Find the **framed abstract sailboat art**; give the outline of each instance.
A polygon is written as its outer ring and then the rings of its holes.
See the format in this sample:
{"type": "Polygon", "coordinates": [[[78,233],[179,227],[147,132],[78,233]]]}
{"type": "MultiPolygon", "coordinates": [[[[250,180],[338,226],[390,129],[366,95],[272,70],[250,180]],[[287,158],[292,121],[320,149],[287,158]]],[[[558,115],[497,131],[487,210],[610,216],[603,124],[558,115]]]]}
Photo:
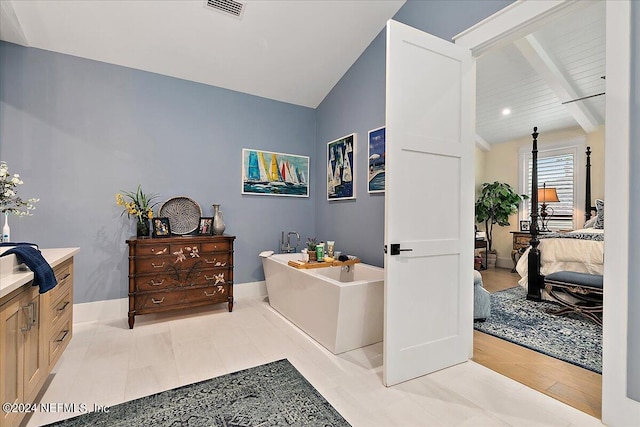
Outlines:
{"type": "Polygon", "coordinates": [[[309,197],[309,157],[252,149],[242,149],[242,194],[287,196],[294,197],[309,197]]]}
{"type": "Polygon", "coordinates": [[[331,142],[327,143],[327,200],[331,201],[338,200],[355,199],[355,174],[356,134],[354,133],[331,142]]]}

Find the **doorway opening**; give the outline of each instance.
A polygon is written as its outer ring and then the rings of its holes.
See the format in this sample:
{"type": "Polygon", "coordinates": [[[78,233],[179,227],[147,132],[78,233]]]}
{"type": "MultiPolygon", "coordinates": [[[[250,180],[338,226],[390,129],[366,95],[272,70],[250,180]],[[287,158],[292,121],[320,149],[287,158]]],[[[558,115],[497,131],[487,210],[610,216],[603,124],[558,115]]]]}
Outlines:
{"type": "MultiPolygon", "coordinates": [[[[518,158],[518,150],[528,143],[529,151],[531,138],[524,136],[531,133],[533,125],[547,124],[545,132],[560,131],[572,123],[574,128],[581,127],[578,133],[587,134],[604,125],[604,96],[594,97],[580,103],[589,105],[570,109],[561,104],[573,90],[586,88],[572,86],[571,72],[562,72],[564,63],[555,55],[544,48],[545,25],[550,26],[554,35],[551,39],[557,44],[552,47],[559,48],[559,30],[568,29],[566,21],[579,16],[580,24],[586,23],[584,16],[588,15],[586,6],[576,7],[565,4],[557,10],[547,10],[535,19],[523,20],[509,28],[506,24],[496,30],[496,34],[490,42],[481,43],[477,41],[469,43],[476,58],[477,75],[479,76],[482,58],[501,50],[518,56],[511,61],[503,59],[496,66],[493,73],[500,74],[507,68],[528,64],[535,74],[535,67],[544,68],[537,76],[530,74],[528,83],[515,88],[513,93],[521,95],[510,105],[505,104],[509,83],[499,75],[494,80],[504,83],[503,87],[492,89],[501,96],[490,100],[478,85],[477,90],[478,102],[487,102],[492,105],[477,107],[477,128],[481,145],[488,146],[485,141],[513,144],[515,158],[510,159],[515,164],[518,158]],[[536,103],[542,95],[536,93],[536,85],[545,86],[558,101],[556,106],[536,109],[536,103]],[[512,117],[519,111],[527,111],[526,115],[521,113],[517,120],[508,120],[499,113],[507,108],[511,109],[512,117]],[[518,140],[518,135],[523,137],[518,143],[509,142],[509,131],[518,133],[512,140],[518,140]],[[486,115],[490,108],[498,111],[494,119],[486,115]]],[[[474,357],[475,361],[597,418],[601,418],[602,378],[598,374],[474,330],[474,357]]],[[[503,261],[503,268],[482,271],[485,288],[492,293],[517,286],[520,275],[511,272],[508,255],[503,261]]],[[[505,179],[505,170],[495,170],[477,183],[505,179]]],[[[604,40],[604,3],[590,3],[589,8],[599,8],[601,13],[601,33],[604,40]]],[[[510,242],[506,240],[512,237],[508,232],[502,234],[506,249],[511,252],[510,242]]],[[[501,149],[498,154],[504,163],[510,160],[505,155],[507,150],[501,149]]],[[[594,198],[604,198],[604,188],[603,184],[594,198]]],[[[604,80],[600,80],[600,75],[595,75],[596,84],[604,88],[604,80]]],[[[600,74],[604,76],[604,52],[600,52],[602,61],[600,74]]],[[[604,130],[599,130],[602,141],[602,155],[604,155],[604,130]]],[[[598,48],[583,44],[582,48],[589,50],[593,53],[598,48]]],[[[582,212],[575,212],[576,223],[584,217],[582,212]]],[[[476,27],[493,25],[490,18],[476,27]]],[[[455,38],[466,38],[475,27],[455,38]]],[[[580,196],[584,199],[583,186],[577,186],[580,196]]],[[[517,189],[518,178],[516,169],[513,184],[517,189]]],[[[578,43],[577,30],[573,28],[572,34],[578,43]]],[[[586,61],[582,58],[582,65],[584,74],[586,61]]],[[[507,169],[514,165],[504,164],[502,169],[507,169]]],[[[602,166],[605,159],[600,159],[602,166]]]]}

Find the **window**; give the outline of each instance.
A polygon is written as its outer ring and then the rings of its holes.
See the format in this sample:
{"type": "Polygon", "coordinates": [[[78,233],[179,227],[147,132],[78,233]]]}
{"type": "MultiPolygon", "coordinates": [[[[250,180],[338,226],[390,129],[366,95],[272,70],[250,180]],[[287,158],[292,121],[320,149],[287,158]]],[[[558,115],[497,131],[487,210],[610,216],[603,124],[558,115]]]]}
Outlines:
{"type": "MultiPolygon", "coordinates": [[[[547,149],[539,149],[538,156],[538,188],[542,189],[545,184],[547,188],[555,188],[560,202],[547,202],[548,210],[550,214],[547,226],[551,231],[574,229],[577,222],[579,199],[577,192],[579,178],[578,167],[578,145],[565,145],[547,149]]],[[[531,196],[532,155],[530,151],[521,150],[520,162],[521,168],[520,191],[524,194],[531,196]]],[[[523,204],[521,211],[521,219],[530,219],[531,200],[529,197],[523,204]]],[[[543,203],[543,200],[538,200],[539,206],[543,203]]]]}

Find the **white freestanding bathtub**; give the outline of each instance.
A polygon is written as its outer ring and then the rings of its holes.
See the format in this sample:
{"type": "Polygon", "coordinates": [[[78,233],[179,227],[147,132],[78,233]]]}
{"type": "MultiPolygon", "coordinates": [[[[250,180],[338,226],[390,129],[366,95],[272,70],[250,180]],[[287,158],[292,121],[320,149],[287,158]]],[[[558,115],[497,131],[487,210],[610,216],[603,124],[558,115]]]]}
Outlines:
{"type": "Polygon", "coordinates": [[[349,272],[339,266],[309,269],[298,269],[287,264],[289,260],[299,260],[303,254],[277,254],[262,259],[270,305],[290,321],[333,353],[337,354],[382,341],[383,337],[383,297],[384,269],[360,263],[349,267],[349,272]]]}

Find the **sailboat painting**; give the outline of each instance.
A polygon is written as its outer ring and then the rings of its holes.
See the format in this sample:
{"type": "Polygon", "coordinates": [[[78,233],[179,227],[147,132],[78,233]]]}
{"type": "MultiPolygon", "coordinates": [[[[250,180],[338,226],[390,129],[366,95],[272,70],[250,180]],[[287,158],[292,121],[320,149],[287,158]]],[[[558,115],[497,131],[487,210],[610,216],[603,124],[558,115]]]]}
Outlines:
{"type": "Polygon", "coordinates": [[[369,155],[368,188],[368,193],[381,193],[385,191],[385,177],[386,151],[385,126],[368,132],[369,155]]]}
{"type": "Polygon", "coordinates": [[[355,199],[355,171],[356,139],[356,134],[354,133],[331,142],[327,143],[327,200],[332,201],[336,200],[355,199]]]}
{"type": "Polygon", "coordinates": [[[242,194],[261,195],[271,195],[297,197],[309,197],[309,157],[303,156],[251,149],[242,149],[242,194]]]}

